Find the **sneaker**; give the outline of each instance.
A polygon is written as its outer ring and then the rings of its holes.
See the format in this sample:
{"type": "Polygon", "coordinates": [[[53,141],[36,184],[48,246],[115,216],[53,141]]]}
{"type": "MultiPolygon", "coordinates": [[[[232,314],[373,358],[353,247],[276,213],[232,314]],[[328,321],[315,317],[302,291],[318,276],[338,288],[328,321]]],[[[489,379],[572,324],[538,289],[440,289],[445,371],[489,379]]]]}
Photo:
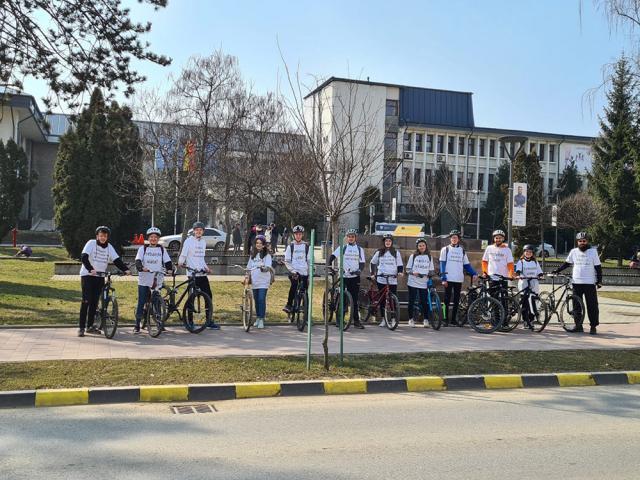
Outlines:
{"type": "Polygon", "coordinates": [[[428,319],[424,318],[426,319],[423,319],[423,328],[427,328],[429,326],[428,319]]]}
{"type": "Polygon", "coordinates": [[[592,335],[596,335],[597,333],[597,328],[595,326],[591,326],[590,329],[589,334],[592,335]]]}
{"type": "Polygon", "coordinates": [[[135,328],[134,326],[133,333],[135,334],[139,334],[140,332],[140,327],[136,326],[135,328]]]}
{"type": "Polygon", "coordinates": [[[96,333],[100,331],[93,325],[91,326],[90,326],[86,329],[86,333],[96,333]]]}
{"type": "Polygon", "coordinates": [[[412,328],[415,328],[416,325],[414,320],[413,319],[409,319],[408,322],[408,326],[412,328]]]}
{"type": "Polygon", "coordinates": [[[359,329],[363,329],[366,327],[359,322],[355,322],[354,324],[354,328],[359,329]]]}
{"type": "Polygon", "coordinates": [[[284,312],[288,314],[291,313],[291,307],[290,305],[286,305],[283,309],[284,312]]]}
{"type": "Polygon", "coordinates": [[[583,326],[581,325],[577,325],[572,329],[568,331],[571,333],[579,333],[584,332],[583,326]]]}
{"type": "Polygon", "coordinates": [[[84,337],[85,335],[85,330],[83,329],[79,329],[77,333],[77,336],[80,337],[84,337]]]}
{"type": "Polygon", "coordinates": [[[262,319],[257,319],[256,322],[256,328],[259,329],[264,329],[264,320],[262,319]]]}
{"type": "Polygon", "coordinates": [[[208,328],[212,330],[220,330],[220,325],[213,322],[209,324],[208,323],[207,328],[208,328]]]}
{"type": "Polygon", "coordinates": [[[386,323],[383,319],[379,324],[378,326],[381,327],[386,327],[386,323]]]}

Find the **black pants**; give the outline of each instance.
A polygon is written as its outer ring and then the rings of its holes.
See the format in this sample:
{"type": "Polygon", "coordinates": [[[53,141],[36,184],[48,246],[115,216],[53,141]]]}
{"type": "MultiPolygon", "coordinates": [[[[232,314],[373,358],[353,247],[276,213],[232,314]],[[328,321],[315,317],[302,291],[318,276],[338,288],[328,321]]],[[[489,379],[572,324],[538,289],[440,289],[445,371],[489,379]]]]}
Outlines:
{"type": "Polygon", "coordinates": [[[82,300],[79,319],[79,328],[83,330],[93,326],[97,309],[98,303],[105,281],[104,277],[87,275],[81,277],[82,300]]]}
{"type": "Polygon", "coordinates": [[[507,297],[508,281],[504,280],[489,280],[489,286],[491,290],[491,295],[495,298],[500,301],[506,312],[508,311],[508,307],[506,297],[507,297]]]}
{"type": "MultiPolygon", "coordinates": [[[[210,297],[211,301],[211,305],[213,306],[213,296],[210,287],[209,281],[207,276],[195,276],[195,282],[196,286],[204,293],[205,293],[210,297]]],[[[213,317],[211,317],[211,323],[216,323],[213,321],[213,317]]],[[[206,312],[207,316],[209,316],[209,312],[206,312]]]]}
{"type": "MultiPolygon", "coordinates": [[[[381,315],[384,315],[384,308],[386,303],[385,299],[382,299],[379,306],[381,315]]],[[[397,285],[393,285],[389,284],[388,286],[391,293],[396,294],[397,294],[397,285]]],[[[387,285],[382,283],[376,282],[377,284],[378,290],[380,291],[387,285]]]]}
{"type": "Polygon", "coordinates": [[[302,286],[306,289],[308,288],[308,276],[299,275],[295,279],[293,275],[289,275],[289,279],[291,283],[290,289],[288,295],[287,306],[290,307],[293,305],[293,301],[298,287],[298,282],[302,282],[302,286]]]}
{"type": "Polygon", "coordinates": [[[343,278],[345,289],[350,293],[353,301],[353,309],[351,314],[354,322],[357,325],[360,321],[359,316],[358,301],[358,297],[360,286],[360,276],[352,278],[343,278]]]}
{"type": "Polygon", "coordinates": [[[408,314],[410,319],[414,319],[414,308],[417,300],[419,303],[423,314],[423,318],[427,318],[429,309],[428,300],[428,292],[426,288],[420,288],[408,286],[408,314]]]}
{"type": "Polygon", "coordinates": [[[589,319],[590,325],[593,327],[599,325],[599,309],[596,284],[573,284],[573,292],[579,297],[584,300],[589,319]]]}
{"type": "Polygon", "coordinates": [[[460,294],[462,286],[462,282],[454,282],[448,281],[447,286],[444,291],[444,303],[446,306],[446,315],[447,313],[446,323],[457,324],[457,314],[460,301],[460,294]]]}

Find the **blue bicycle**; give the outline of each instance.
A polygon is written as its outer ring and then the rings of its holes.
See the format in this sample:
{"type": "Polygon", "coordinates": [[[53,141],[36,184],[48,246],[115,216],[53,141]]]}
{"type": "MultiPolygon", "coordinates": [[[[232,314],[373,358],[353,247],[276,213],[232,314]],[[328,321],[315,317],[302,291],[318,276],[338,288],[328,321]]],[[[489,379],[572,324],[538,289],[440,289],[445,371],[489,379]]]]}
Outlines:
{"type": "MultiPolygon", "coordinates": [[[[441,328],[444,316],[442,304],[432,279],[433,275],[428,275],[427,294],[427,304],[429,311],[428,310],[427,320],[429,324],[434,330],[438,330],[441,328]]],[[[413,308],[414,313],[413,317],[417,324],[420,320],[424,323],[424,314],[423,314],[419,299],[416,302],[412,307],[410,304],[409,309],[413,308]]],[[[424,278],[425,274],[419,274],[418,278],[424,278]]]]}

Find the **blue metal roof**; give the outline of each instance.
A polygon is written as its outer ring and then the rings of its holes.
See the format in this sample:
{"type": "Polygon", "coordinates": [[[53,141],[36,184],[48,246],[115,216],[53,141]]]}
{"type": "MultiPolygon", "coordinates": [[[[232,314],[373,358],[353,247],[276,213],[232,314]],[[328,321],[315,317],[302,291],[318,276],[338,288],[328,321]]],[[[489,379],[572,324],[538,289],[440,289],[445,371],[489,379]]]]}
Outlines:
{"type": "Polygon", "coordinates": [[[412,87],[400,87],[399,120],[403,124],[434,125],[467,128],[474,128],[472,97],[471,93],[412,87]]]}

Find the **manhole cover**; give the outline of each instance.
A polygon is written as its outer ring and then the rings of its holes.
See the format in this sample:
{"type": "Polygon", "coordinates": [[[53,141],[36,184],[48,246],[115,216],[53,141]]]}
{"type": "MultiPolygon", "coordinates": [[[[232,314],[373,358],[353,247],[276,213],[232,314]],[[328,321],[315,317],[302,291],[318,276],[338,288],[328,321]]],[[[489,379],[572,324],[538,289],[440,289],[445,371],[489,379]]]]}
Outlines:
{"type": "Polygon", "coordinates": [[[197,414],[212,413],[216,412],[215,408],[211,405],[207,404],[196,404],[194,405],[181,405],[171,406],[171,411],[175,414],[197,414]]]}

